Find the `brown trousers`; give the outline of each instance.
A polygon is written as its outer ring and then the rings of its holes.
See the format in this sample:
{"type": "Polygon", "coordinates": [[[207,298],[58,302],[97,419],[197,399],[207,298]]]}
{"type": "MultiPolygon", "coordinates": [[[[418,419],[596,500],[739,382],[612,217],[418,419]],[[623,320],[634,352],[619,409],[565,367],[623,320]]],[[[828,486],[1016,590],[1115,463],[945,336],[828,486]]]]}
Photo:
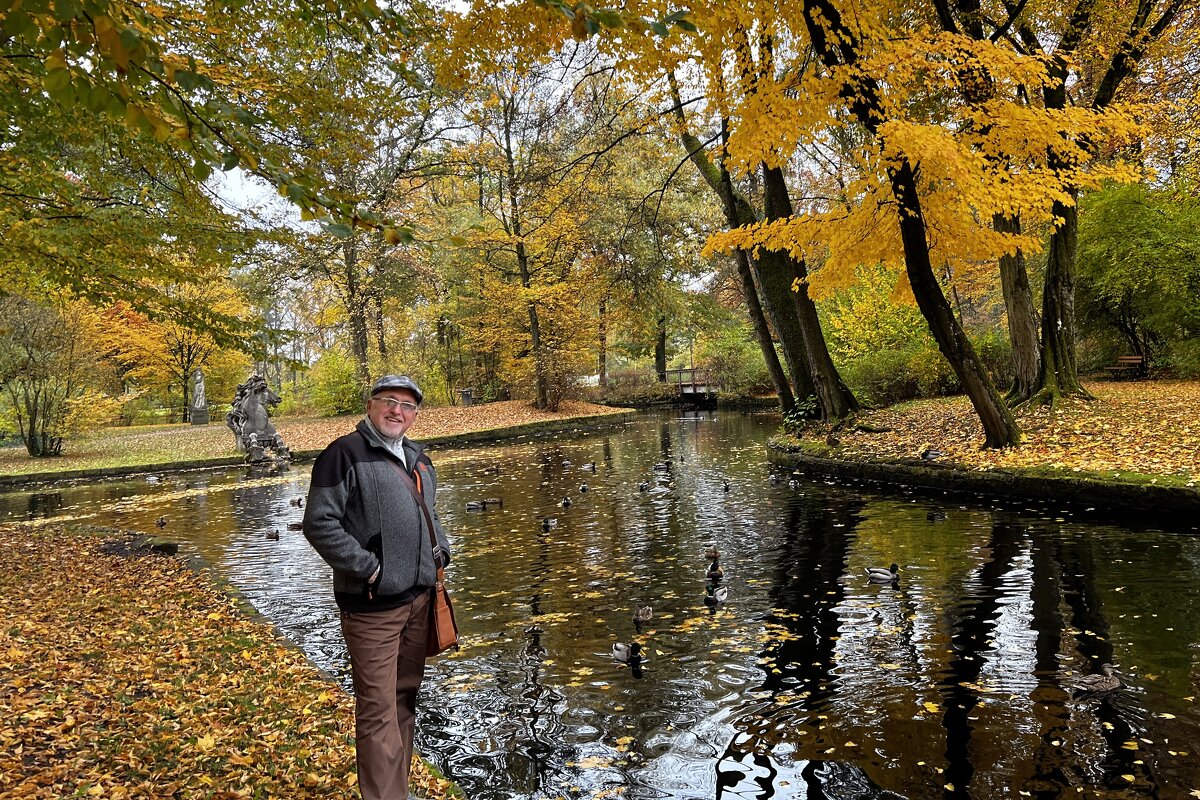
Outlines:
{"type": "Polygon", "coordinates": [[[356,703],[356,756],[359,787],[364,800],[406,800],[409,796],[408,784],[413,745],[417,692],[423,676],[429,617],[429,593],[423,593],[408,605],[392,610],[364,613],[341,613],[341,626],[350,656],[356,703]]]}

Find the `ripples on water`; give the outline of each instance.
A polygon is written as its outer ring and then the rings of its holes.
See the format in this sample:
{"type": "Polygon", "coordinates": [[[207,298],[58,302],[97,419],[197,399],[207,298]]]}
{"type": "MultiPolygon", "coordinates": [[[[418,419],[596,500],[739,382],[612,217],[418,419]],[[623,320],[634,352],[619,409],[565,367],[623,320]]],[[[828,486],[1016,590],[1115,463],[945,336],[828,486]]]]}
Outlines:
{"type": "MultiPolygon", "coordinates": [[[[728,414],[645,414],[619,432],[434,453],[442,485],[438,508],[455,544],[451,578],[466,646],[428,666],[417,746],[477,800],[557,797],[708,798],[1035,797],[1185,797],[1200,785],[1200,718],[1193,698],[1200,689],[1200,547],[1190,531],[1132,530],[1079,519],[1059,509],[1020,509],[870,492],[862,486],[806,481],[797,489],[769,484],[764,444],[777,422],[768,416],[728,414]],[[1116,663],[1127,687],[1107,697],[1070,697],[1065,679],[1105,661],[1116,663]],[[704,606],[705,544],[719,546],[730,600],[716,610],[704,606]],[[644,659],[634,667],[616,663],[609,654],[615,640],[640,642],[644,659]],[[865,569],[900,563],[899,586],[868,584],[865,569]],[[468,513],[466,501],[502,497],[504,507],[468,513]],[[636,630],[631,610],[649,604],[653,620],[636,630]]],[[[279,476],[248,478],[242,470],[188,473],[0,496],[0,518],[67,518],[152,532],[157,516],[169,517],[163,534],[184,541],[214,564],[318,664],[350,684],[325,567],[290,524],[302,515],[290,502],[307,490],[307,467],[279,476]]]]}

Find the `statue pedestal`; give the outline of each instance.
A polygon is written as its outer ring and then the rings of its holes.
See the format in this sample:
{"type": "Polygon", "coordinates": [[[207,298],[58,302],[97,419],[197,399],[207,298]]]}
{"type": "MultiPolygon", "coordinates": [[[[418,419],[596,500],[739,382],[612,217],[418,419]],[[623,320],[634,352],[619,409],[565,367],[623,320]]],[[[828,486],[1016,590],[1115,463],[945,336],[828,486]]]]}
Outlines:
{"type": "Polygon", "coordinates": [[[192,425],[205,426],[209,424],[210,420],[210,416],[207,407],[203,408],[193,408],[190,412],[190,421],[192,425]]]}

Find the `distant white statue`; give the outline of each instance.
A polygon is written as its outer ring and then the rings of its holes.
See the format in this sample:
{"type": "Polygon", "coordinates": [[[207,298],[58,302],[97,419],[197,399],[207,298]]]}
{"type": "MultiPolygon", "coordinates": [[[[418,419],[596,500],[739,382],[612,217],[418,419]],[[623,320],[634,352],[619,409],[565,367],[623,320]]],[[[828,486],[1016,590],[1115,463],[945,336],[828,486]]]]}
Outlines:
{"type": "Polygon", "coordinates": [[[201,369],[197,368],[194,372],[193,408],[198,409],[202,409],[207,407],[206,392],[204,376],[201,369]]]}

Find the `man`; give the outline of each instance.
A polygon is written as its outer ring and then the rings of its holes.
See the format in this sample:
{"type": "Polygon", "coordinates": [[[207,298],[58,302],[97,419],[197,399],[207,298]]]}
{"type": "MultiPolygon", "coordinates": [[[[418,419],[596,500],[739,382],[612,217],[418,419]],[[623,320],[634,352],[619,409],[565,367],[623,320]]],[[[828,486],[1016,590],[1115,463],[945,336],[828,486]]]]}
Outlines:
{"type": "Polygon", "coordinates": [[[374,382],[364,418],[354,432],[336,439],[318,456],[314,464],[303,524],[304,534],[312,546],[333,569],[333,587],[351,664],[355,692],[356,752],[359,786],[364,800],[404,800],[409,797],[408,784],[415,720],[416,695],[423,675],[431,597],[438,560],[444,565],[449,561],[449,543],[434,510],[436,474],[424,448],[404,436],[416,418],[424,395],[408,376],[387,375],[374,382]],[[428,521],[416,495],[422,496],[430,514],[428,521]],[[430,541],[430,522],[437,542],[436,551],[430,541]],[[401,471],[413,480],[409,487],[401,471]]]}

